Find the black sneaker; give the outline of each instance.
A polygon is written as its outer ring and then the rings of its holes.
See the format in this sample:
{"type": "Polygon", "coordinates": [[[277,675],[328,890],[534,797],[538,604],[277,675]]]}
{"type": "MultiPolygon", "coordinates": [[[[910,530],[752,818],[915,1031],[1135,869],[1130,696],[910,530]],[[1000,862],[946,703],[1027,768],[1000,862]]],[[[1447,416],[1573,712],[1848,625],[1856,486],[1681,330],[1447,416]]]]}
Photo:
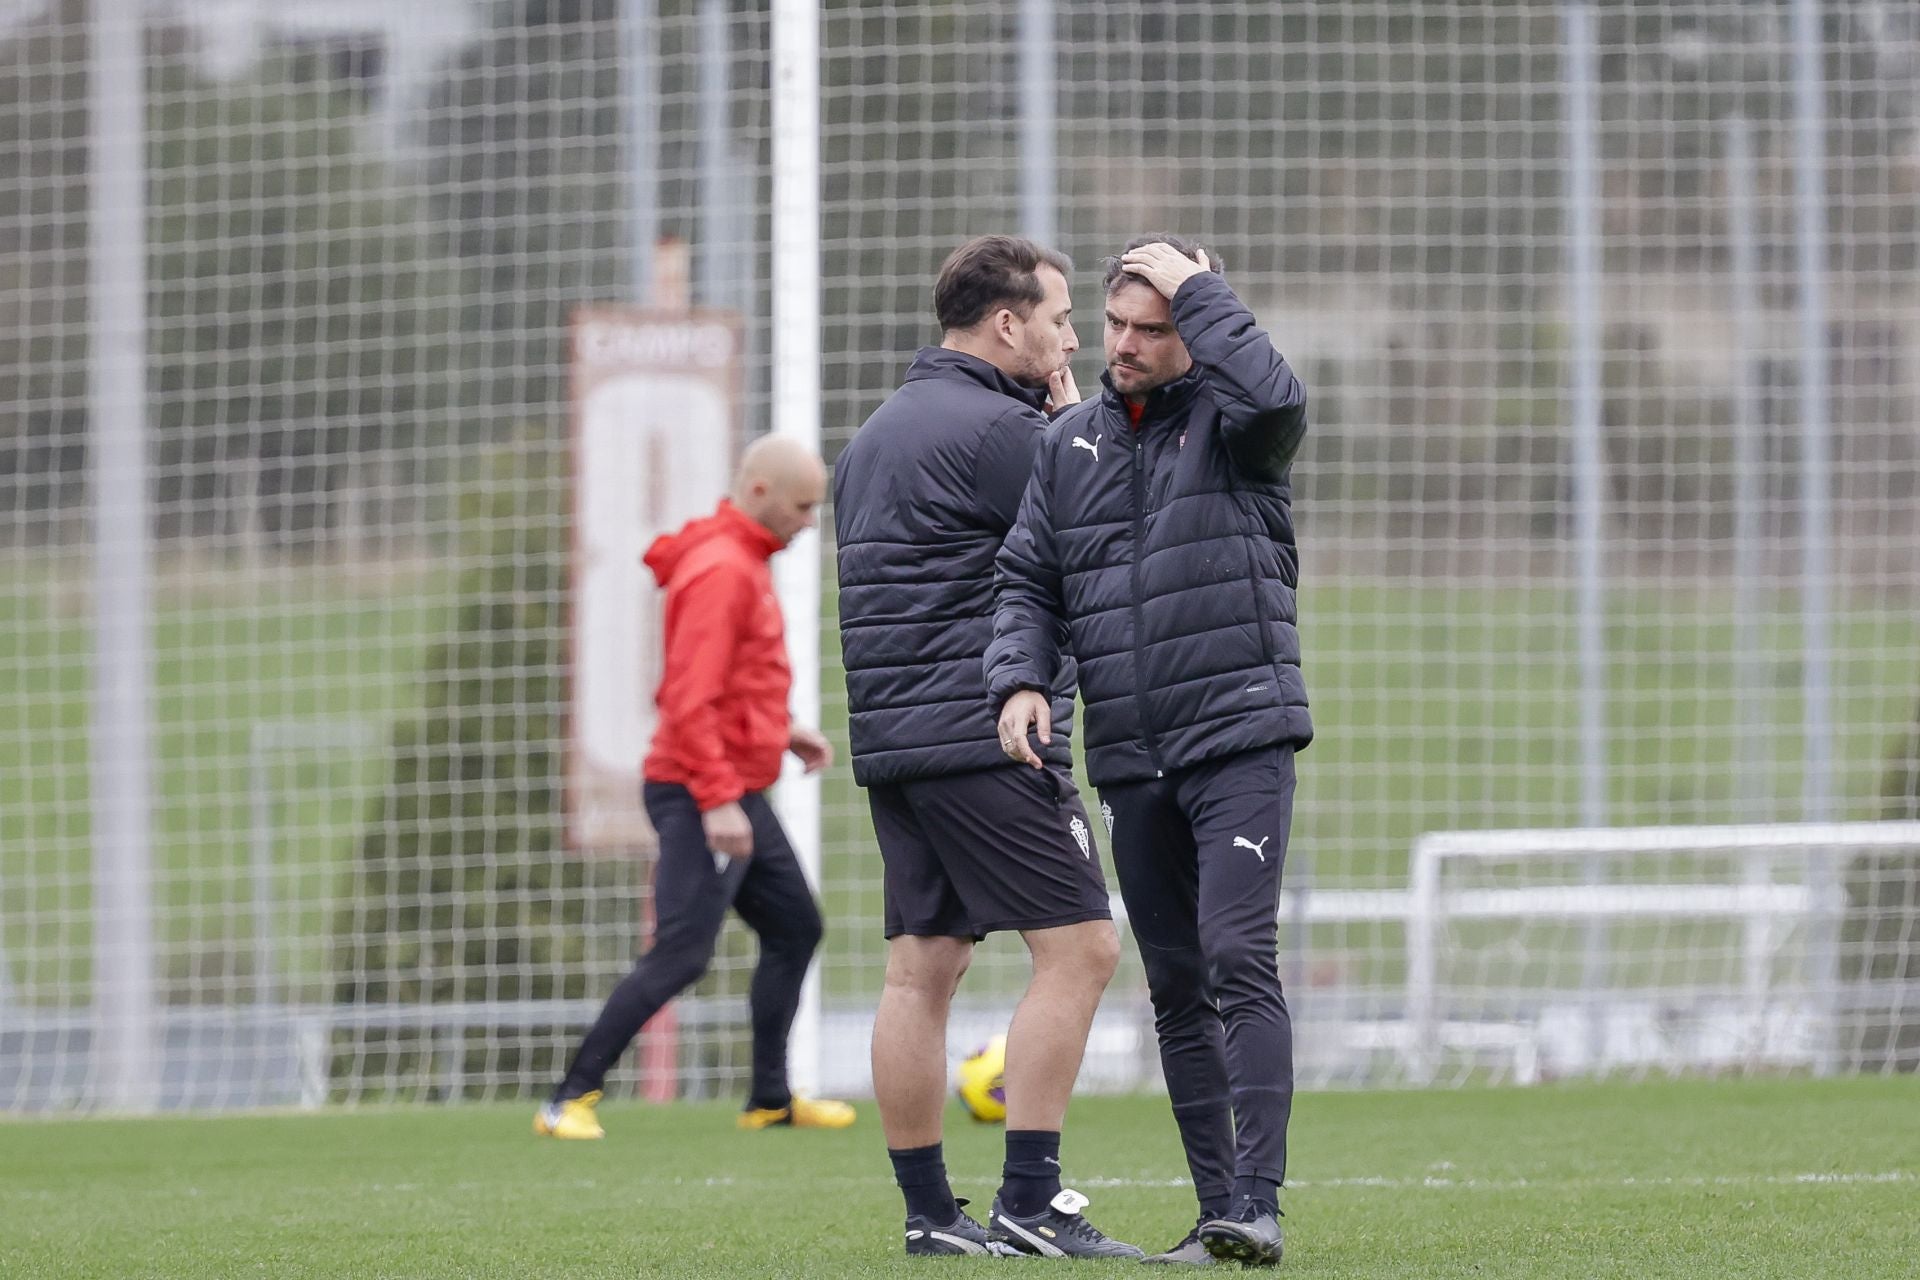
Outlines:
{"type": "Polygon", "coordinates": [[[1008,1248],[991,1242],[986,1230],[963,1211],[969,1200],[956,1197],[957,1212],[953,1222],[939,1226],[923,1215],[910,1215],[905,1222],[905,1252],[911,1256],[949,1256],[1007,1254],[1008,1248]]]}
{"type": "Polygon", "coordinates": [[[1228,1217],[1203,1222],[1198,1229],[1199,1241],[1215,1259],[1237,1261],[1246,1266],[1275,1266],[1281,1262],[1283,1251],[1282,1231],[1275,1212],[1262,1208],[1248,1200],[1242,1202],[1228,1217]]]}
{"type": "Polygon", "coordinates": [[[1140,1258],[1144,1255],[1138,1247],[1108,1238],[1079,1213],[1090,1202],[1082,1193],[1064,1188],[1041,1213],[1030,1217],[1016,1217],[1005,1212],[1000,1200],[996,1196],[988,1221],[990,1242],[1004,1245],[1020,1254],[1044,1257],[1077,1257],[1140,1258]]]}
{"type": "Polygon", "coordinates": [[[1164,1252],[1145,1256],[1141,1260],[1143,1264],[1206,1266],[1212,1265],[1216,1260],[1208,1251],[1200,1239],[1200,1228],[1208,1220],[1204,1218],[1197,1220],[1194,1227],[1176,1244],[1164,1252]]]}

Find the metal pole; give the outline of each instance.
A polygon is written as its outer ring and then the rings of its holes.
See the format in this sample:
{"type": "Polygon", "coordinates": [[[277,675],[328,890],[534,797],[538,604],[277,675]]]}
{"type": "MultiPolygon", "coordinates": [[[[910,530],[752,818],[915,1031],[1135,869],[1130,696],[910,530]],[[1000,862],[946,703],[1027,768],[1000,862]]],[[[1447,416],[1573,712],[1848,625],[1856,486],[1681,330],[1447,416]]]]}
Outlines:
{"type": "Polygon", "coordinates": [[[620,50],[621,96],[628,202],[629,287],[632,301],[643,306],[651,302],[655,246],[660,234],[658,187],[659,155],[654,29],[656,18],[653,0],[620,0],[620,50]]]}
{"type": "Polygon", "coordinates": [[[1761,344],[1753,146],[1750,121],[1737,112],[1726,121],[1729,202],[1728,211],[1736,349],[1734,459],[1733,601],[1734,664],[1736,675],[1736,783],[1743,821],[1770,819],[1771,788],[1766,785],[1764,701],[1761,691],[1766,678],[1760,639],[1762,552],[1762,410],[1756,373],[1761,344]]]}
{"type": "Polygon", "coordinates": [[[273,845],[272,784],[273,765],[269,755],[278,745],[269,725],[255,724],[249,750],[250,856],[253,920],[254,966],[253,984],[256,1005],[263,1010],[272,1003],[274,993],[275,945],[273,914],[275,870],[273,845]]]}
{"type": "MultiPolygon", "coordinates": [[[[1794,0],[1793,15],[1795,104],[1797,252],[1801,361],[1802,646],[1804,739],[1803,819],[1812,822],[1832,821],[1835,813],[1831,651],[1831,480],[1825,159],[1824,47],[1819,5],[1812,0],[1794,0]]],[[[1809,849],[1809,883],[1816,901],[1808,948],[1815,1005],[1825,1010],[1825,1026],[1816,1056],[1816,1073],[1826,1075],[1837,1069],[1833,1008],[1837,999],[1839,874],[1832,849],[1809,849]]]]}
{"type": "Polygon", "coordinates": [[[89,417],[94,557],[94,688],[90,737],[94,862],[94,1006],[97,1023],[94,1064],[100,1100],[108,1109],[150,1111],[158,1100],[159,1037],[156,1015],[151,832],[151,535],[147,485],[144,30],[140,7],[113,0],[93,0],[90,27],[89,417]]]}
{"type": "Polygon", "coordinates": [[[1796,0],[1794,11],[1795,64],[1797,261],[1799,277],[1801,359],[1802,576],[1805,721],[1804,819],[1811,821],[1831,821],[1834,809],[1831,647],[1832,511],[1828,319],[1827,314],[1827,245],[1824,132],[1826,127],[1819,6],[1812,0],[1796,0]]]}
{"type": "Polygon", "coordinates": [[[1407,990],[1405,1015],[1407,1035],[1404,1059],[1412,1085],[1432,1084],[1440,1061],[1442,1014],[1438,997],[1438,951],[1443,901],[1440,882],[1441,855],[1427,835],[1418,838],[1410,854],[1409,913],[1406,926],[1407,990]]]}
{"type": "Polygon", "coordinates": [[[1021,0],[1018,48],[1020,96],[1021,182],[1020,202],[1022,231],[1028,238],[1054,248],[1057,234],[1055,137],[1057,101],[1056,25],[1054,0],[1021,0]]]}
{"type": "MultiPolygon", "coordinates": [[[[1756,371],[1761,344],[1753,146],[1750,121],[1738,111],[1726,120],[1729,233],[1736,346],[1734,449],[1733,632],[1735,683],[1735,784],[1742,821],[1766,821],[1774,816],[1768,777],[1765,688],[1766,675],[1760,635],[1763,524],[1761,519],[1762,415],[1756,371]]],[[[1743,983],[1754,1056],[1764,1049],[1766,1004],[1774,922],[1766,911],[1755,908],[1743,925],[1743,983]]],[[[1772,856],[1764,850],[1751,850],[1743,860],[1742,878],[1749,886],[1764,886],[1772,881],[1772,856]]]]}
{"type": "MultiPolygon", "coordinates": [[[[773,107],[773,372],[773,427],[817,451],[821,445],[820,284],[819,7],[810,0],[775,0],[772,17],[773,107]]],[[[777,590],[784,615],[793,683],[789,704],[798,723],[818,725],[820,708],[821,541],[811,530],[796,539],[775,561],[777,590]]],[[[804,870],[815,885],[820,881],[820,778],[800,774],[791,766],[776,788],[775,803],[804,870]]],[[[820,1076],[821,1019],[818,965],[807,977],[789,1048],[790,1073],[796,1090],[812,1089],[820,1076]]]]}
{"type": "Polygon", "coordinates": [[[1577,628],[1580,671],[1581,824],[1591,827],[1605,823],[1607,792],[1606,678],[1603,622],[1604,588],[1602,533],[1604,462],[1602,446],[1602,353],[1597,165],[1597,61],[1591,8],[1581,0],[1574,0],[1563,8],[1567,62],[1566,141],[1568,155],[1569,283],[1571,312],[1572,442],[1577,628]]]}
{"type": "MultiPolygon", "coordinates": [[[[1598,828],[1607,820],[1607,723],[1602,536],[1604,465],[1602,445],[1601,262],[1598,214],[1597,59],[1592,10],[1584,0],[1574,0],[1563,7],[1567,88],[1565,129],[1568,160],[1569,280],[1571,314],[1572,452],[1576,580],[1576,624],[1580,671],[1581,826],[1598,828]]],[[[1596,1069],[1604,1053],[1604,991],[1608,948],[1605,925],[1595,918],[1585,926],[1582,965],[1584,990],[1590,995],[1590,1052],[1596,1069]]],[[[1599,884],[1605,875],[1604,858],[1591,856],[1584,871],[1587,883],[1599,884]]]]}
{"type": "Polygon", "coordinates": [[[728,229],[725,242],[733,247],[735,259],[730,269],[729,284],[732,292],[726,304],[742,314],[748,334],[753,331],[757,302],[755,282],[757,276],[756,241],[754,233],[755,182],[749,155],[744,147],[736,145],[731,154],[728,176],[728,229]]]}
{"type": "Polygon", "coordinates": [[[732,205],[738,190],[732,180],[733,157],[730,144],[729,111],[730,52],[727,25],[728,6],[725,0],[701,0],[699,15],[699,64],[698,87],[699,149],[698,188],[700,231],[696,246],[695,297],[707,306],[734,306],[737,302],[733,281],[743,247],[733,239],[736,222],[732,205]]]}

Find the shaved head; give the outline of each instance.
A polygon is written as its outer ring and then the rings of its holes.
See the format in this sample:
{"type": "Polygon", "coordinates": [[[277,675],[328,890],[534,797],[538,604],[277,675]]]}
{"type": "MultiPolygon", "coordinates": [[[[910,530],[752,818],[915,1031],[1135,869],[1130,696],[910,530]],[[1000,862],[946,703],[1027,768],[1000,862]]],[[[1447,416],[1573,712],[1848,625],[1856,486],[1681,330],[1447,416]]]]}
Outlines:
{"type": "Polygon", "coordinates": [[[816,452],[789,435],[774,433],[757,438],[742,452],[732,488],[732,501],[741,511],[768,529],[783,545],[815,523],[818,508],[824,500],[826,481],[825,466],[816,452]]]}
{"type": "Polygon", "coordinates": [[[735,486],[736,491],[755,480],[764,480],[782,483],[811,476],[824,477],[824,468],[818,456],[806,446],[789,435],[770,433],[757,438],[743,451],[737,468],[735,486]]]}

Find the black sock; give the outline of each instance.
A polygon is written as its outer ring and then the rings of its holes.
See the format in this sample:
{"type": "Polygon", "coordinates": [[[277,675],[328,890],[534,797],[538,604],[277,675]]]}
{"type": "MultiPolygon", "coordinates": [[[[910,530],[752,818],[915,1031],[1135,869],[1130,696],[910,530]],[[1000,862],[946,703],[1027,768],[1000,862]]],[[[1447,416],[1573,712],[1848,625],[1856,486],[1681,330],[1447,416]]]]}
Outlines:
{"type": "Polygon", "coordinates": [[[791,1106],[791,1093],[784,1090],[778,1094],[750,1095],[748,1102],[748,1109],[773,1110],[784,1110],[791,1106]]]}
{"type": "Polygon", "coordinates": [[[894,1166],[896,1181],[904,1194],[908,1215],[924,1217],[939,1226],[951,1225],[960,1211],[952,1193],[944,1164],[942,1144],[936,1143],[928,1146],[908,1149],[889,1149],[888,1154],[894,1166]]]}
{"type": "Polygon", "coordinates": [[[1060,1191],[1060,1135],[1057,1131],[1009,1130],[1006,1134],[1006,1153],[1000,1197],[1003,1208],[1015,1217],[1030,1217],[1040,1213],[1060,1191]]]}
{"type": "Polygon", "coordinates": [[[1237,1176],[1234,1185],[1234,1199],[1236,1203],[1250,1200],[1258,1210],[1278,1214],[1278,1182],[1255,1176],[1237,1176]]]}
{"type": "Polygon", "coordinates": [[[1203,1219],[1211,1221],[1229,1218],[1234,1201],[1231,1194],[1224,1193],[1200,1199],[1200,1208],[1203,1219]]]}

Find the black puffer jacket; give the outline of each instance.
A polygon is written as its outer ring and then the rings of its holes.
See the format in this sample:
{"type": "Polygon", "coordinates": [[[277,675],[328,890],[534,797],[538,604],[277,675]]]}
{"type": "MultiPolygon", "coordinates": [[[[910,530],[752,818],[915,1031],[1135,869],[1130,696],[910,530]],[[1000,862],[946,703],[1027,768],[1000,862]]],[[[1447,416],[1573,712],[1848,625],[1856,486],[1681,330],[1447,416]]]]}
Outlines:
{"type": "Polygon", "coordinates": [[[985,675],[995,709],[1020,688],[1047,688],[1061,660],[1060,627],[1068,627],[1086,709],[1084,729],[1088,775],[1096,786],[1145,779],[1242,750],[1280,743],[1304,746],[1312,737],[1296,622],[1297,554],[1290,505],[1289,467],[1305,431],[1305,390],[1249,311],[1217,273],[1202,273],[1183,283],[1170,304],[1175,327],[1195,362],[1190,372],[1150,395],[1137,430],[1109,381],[1103,396],[1072,408],[1053,425],[1043,444],[1018,518],[997,559],[998,598],[985,675]]]}
{"type": "MultiPolygon", "coordinates": [[[[876,410],[838,457],[832,492],[838,544],[839,614],[850,714],[849,736],[856,782],[868,786],[1009,765],[997,742],[996,714],[980,682],[982,663],[992,632],[994,558],[1018,510],[1047,421],[1039,409],[1046,393],[1024,389],[987,361],[940,347],[918,352],[901,387],[876,410]]],[[[1054,671],[1054,761],[1068,764],[1074,672],[1070,661],[1054,671]]]]}

